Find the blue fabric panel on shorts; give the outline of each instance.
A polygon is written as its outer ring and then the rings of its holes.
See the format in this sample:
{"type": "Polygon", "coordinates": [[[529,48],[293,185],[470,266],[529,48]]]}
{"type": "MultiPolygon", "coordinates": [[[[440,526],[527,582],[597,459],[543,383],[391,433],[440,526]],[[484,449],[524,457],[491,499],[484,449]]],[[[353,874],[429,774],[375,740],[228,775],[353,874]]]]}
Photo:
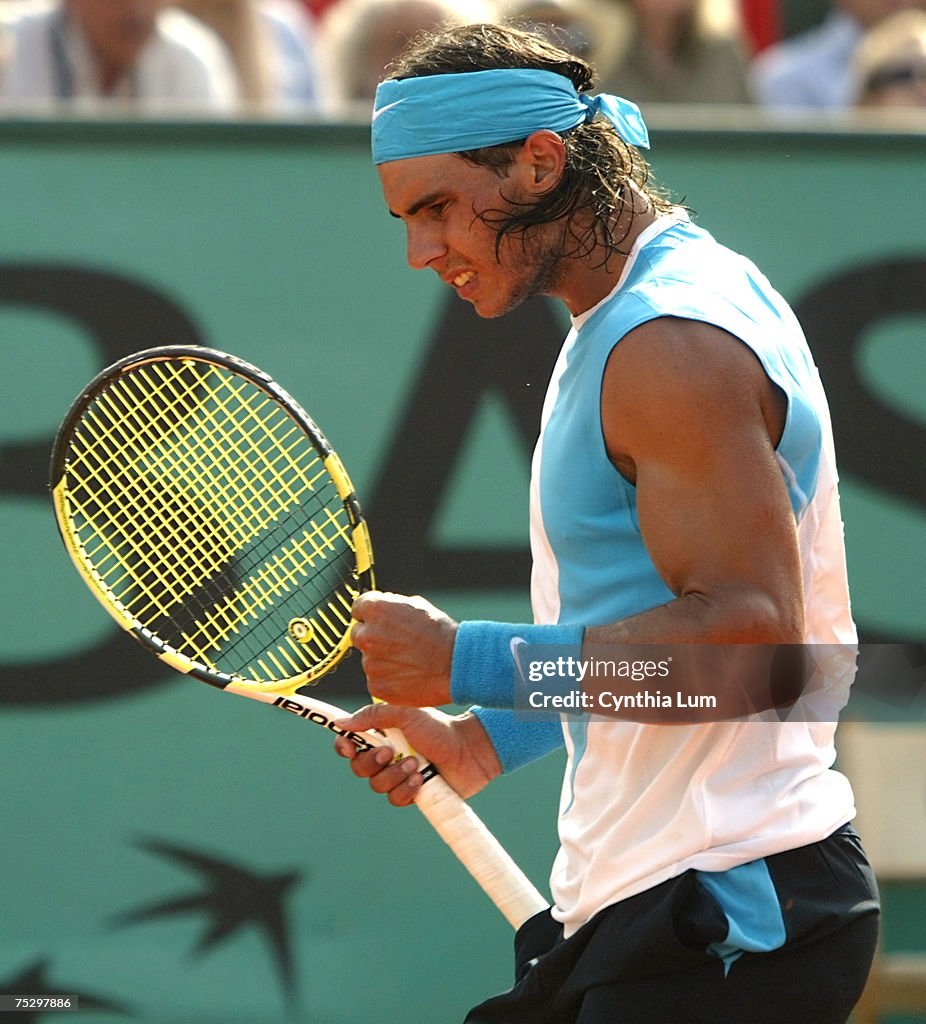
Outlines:
{"type": "Polygon", "coordinates": [[[728,934],[724,942],[711,944],[707,951],[723,960],[726,971],[745,952],[767,952],[781,947],[786,941],[786,929],[777,892],[764,859],[741,865],[724,872],[695,872],[697,879],[720,904],[729,924],[728,934]]]}

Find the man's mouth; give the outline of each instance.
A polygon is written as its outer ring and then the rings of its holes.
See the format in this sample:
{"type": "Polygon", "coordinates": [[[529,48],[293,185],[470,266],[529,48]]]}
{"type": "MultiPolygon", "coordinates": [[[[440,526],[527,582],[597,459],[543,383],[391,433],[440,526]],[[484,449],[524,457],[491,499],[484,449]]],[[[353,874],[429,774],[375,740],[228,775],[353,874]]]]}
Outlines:
{"type": "Polygon", "coordinates": [[[464,271],[452,279],[452,284],[457,288],[461,288],[476,276],[475,271],[464,271]]]}

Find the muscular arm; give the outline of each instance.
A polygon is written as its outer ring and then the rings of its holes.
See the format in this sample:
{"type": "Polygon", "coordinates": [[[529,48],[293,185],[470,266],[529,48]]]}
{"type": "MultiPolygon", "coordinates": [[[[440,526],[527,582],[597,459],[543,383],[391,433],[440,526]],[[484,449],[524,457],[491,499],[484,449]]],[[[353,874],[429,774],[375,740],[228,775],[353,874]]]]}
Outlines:
{"type": "Polygon", "coordinates": [[[642,536],[655,567],[676,597],[671,603],[613,624],[586,630],[591,642],[799,643],[803,639],[802,584],[795,523],[774,448],[784,427],[786,401],[748,348],[718,328],[664,317],[637,328],[616,346],[607,365],[602,386],[602,430],[612,462],[637,489],[637,513],[642,536]]]}
{"type": "MultiPolygon", "coordinates": [[[[667,604],[614,623],[585,629],[585,652],[602,652],[601,644],[675,644],[671,688],[685,699],[712,693],[718,705],[703,712],[675,711],[677,721],[738,716],[794,701],[802,685],[798,647],[804,636],[802,577],[795,521],[774,448],[783,432],[787,401],[748,347],[719,329],[690,321],[665,318],[649,322],[629,334],[614,348],[605,371],[602,389],[602,431],[614,467],[636,486],[638,523],[650,558],[675,598],[667,604]]],[[[668,722],[668,714],[661,710],[655,719],[647,710],[622,710],[620,717],[668,722]]]]}
{"type": "MultiPolygon", "coordinates": [[[[676,597],[664,605],[610,624],[585,629],[585,644],[700,644],[699,658],[713,645],[774,645],[802,643],[804,633],[802,579],[794,516],[774,448],[785,426],[786,401],[747,346],[716,327],[664,317],[636,328],[614,347],[602,383],[601,418],[605,445],[616,468],[636,487],[638,522],[653,565],[676,597]]],[[[422,706],[450,703],[450,667],[457,624],[424,601],[388,595],[364,595],[355,605],[355,644],[362,651],[371,693],[393,703],[422,706]]],[[[725,712],[734,715],[769,706],[768,677],[757,672],[756,693],[743,686],[744,673],[737,670],[725,712]]],[[[673,667],[673,687],[696,694],[711,679],[721,692],[725,685],[720,672],[700,659],[689,676],[673,667]]]]}

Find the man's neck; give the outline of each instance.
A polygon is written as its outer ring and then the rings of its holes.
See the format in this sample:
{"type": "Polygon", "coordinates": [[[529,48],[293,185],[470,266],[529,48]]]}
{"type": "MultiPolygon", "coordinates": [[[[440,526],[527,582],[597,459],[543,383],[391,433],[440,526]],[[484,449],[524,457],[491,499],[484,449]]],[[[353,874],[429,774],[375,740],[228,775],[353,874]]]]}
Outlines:
{"type": "Polygon", "coordinates": [[[569,261],[555,296],[564,302],[572,316],[576,316],[590,309],[608,295],[618,284],[637,239],[644,230],[657,220],[658,216],[647,199],[634,189],[634,207],[622,212],[616,222],[613,237],[619,240],[619,248],[606,252],[601,244],[586,257],[569,261]]]}

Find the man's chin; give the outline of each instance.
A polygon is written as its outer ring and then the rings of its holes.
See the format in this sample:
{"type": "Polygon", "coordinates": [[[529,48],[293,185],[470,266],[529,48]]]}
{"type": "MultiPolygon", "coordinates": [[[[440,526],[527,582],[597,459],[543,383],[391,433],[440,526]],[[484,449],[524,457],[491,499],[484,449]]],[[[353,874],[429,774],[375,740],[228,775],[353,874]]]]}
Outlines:
{"type": "Polygon", "coordinates": [[[525,300],[522,296],[502,304],[494,300],[466,299],[470,304],[478,316],[483,319],[495,319],[506,315],[515,309],[525,300]]]}

